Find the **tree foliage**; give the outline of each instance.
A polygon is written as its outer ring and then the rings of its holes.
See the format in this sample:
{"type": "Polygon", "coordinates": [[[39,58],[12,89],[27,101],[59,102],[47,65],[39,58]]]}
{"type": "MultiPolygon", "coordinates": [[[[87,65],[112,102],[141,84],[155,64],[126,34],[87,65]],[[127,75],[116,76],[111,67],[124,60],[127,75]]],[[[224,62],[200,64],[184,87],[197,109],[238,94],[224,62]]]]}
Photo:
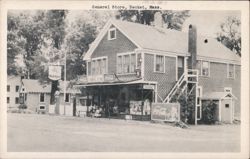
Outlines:
{"type": "Polygon", "coordinates": [[[220,27],[221,29],[221,31],[217,33],[217,40],[221,42],[223,44],[228,48],[233,51],[238,55],[241,56],[241,32],[240,28],[241,26],[241,22],[239,18],[232,16],[228,16],[225,22],[221,23],[220,27]]]}
{"type": "Polygon", "coordinates": [[[164,23],[164,27],[168,29],[182,30],[182,26],[186,19],[187,18],[190,16],[188,11],[187,10],[181,11],[161,10],[163,11],[155,10],[141,10],[143,11],[137,10],[119,10],[117,15],[116,18],[119,19],[125,20],[127,21],[139,23],[147,25],[153,25],[154,19],[154,15],[156,12],[160,12],[162,14],[162,18],[164,23]]]}

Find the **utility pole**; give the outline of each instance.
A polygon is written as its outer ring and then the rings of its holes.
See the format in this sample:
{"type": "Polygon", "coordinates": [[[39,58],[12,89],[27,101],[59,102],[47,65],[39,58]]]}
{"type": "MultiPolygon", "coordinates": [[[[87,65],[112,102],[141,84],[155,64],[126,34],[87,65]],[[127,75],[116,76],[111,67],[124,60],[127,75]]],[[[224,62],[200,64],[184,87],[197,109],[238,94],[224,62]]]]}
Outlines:
{"type": "Polygon", "coordinates": [[[64,115],[66,115],[66,104],[65,106],[66,102],[66,57],[67,53],[65,50],[64,62],[65,60],[64,71],[64,115]]]}

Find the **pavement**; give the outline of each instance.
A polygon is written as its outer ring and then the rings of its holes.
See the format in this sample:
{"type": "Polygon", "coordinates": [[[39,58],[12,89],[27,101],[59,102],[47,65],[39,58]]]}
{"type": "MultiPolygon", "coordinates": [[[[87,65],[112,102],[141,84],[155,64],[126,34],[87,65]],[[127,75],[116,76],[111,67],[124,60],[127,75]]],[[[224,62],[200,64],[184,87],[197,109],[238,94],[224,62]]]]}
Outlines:
{"type": "Polygon", "coordinates": [[[7,148],[8,152],[240,152],[240,125],[235,124],[213,125],[204,125],[192,126],[188,129],[184,129],[165,124],[153,123],[142,121],[129,121],[117,119],[91,118],[87,117],[83,118],[34,114],[20,114],[8,113],[7,125],[8,129],[7,148]]]}

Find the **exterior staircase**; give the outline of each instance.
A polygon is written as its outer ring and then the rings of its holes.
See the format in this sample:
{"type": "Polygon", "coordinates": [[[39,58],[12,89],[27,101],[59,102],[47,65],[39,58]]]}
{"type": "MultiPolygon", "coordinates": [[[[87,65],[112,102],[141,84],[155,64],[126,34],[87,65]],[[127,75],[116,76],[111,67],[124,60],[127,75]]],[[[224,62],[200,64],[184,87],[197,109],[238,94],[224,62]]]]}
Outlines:
{"type": "Polygon", "coordinates": [[[184,93],[184,91],[188,91],[187,92],[189,96],[192,92],[194,88],[197,88],[198,80],[198,70],[194,69],[187,69],[189,70],[185,71],[173,87],[170,91],[167,96],[163,101],[163,103],[171,103],[174,96],[177,96],[177,100],[180,96],[180,95],[184,93]],[[192,83],[192,88],[189,90],[187,90],[189,82],[191,85],[192,83]]]}

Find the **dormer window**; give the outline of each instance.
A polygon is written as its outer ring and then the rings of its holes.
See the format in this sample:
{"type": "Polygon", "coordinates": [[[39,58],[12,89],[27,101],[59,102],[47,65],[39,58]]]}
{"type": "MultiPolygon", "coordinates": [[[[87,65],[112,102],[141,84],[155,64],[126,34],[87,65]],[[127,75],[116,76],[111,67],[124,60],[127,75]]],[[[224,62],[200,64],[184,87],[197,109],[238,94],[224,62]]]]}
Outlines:
{"type": "Polygon", "coordinates": [[[109,28],[108,35],[108,40],[112,40],[116,39],[116,28],[111,28],[110,30],[109,28]]]}

